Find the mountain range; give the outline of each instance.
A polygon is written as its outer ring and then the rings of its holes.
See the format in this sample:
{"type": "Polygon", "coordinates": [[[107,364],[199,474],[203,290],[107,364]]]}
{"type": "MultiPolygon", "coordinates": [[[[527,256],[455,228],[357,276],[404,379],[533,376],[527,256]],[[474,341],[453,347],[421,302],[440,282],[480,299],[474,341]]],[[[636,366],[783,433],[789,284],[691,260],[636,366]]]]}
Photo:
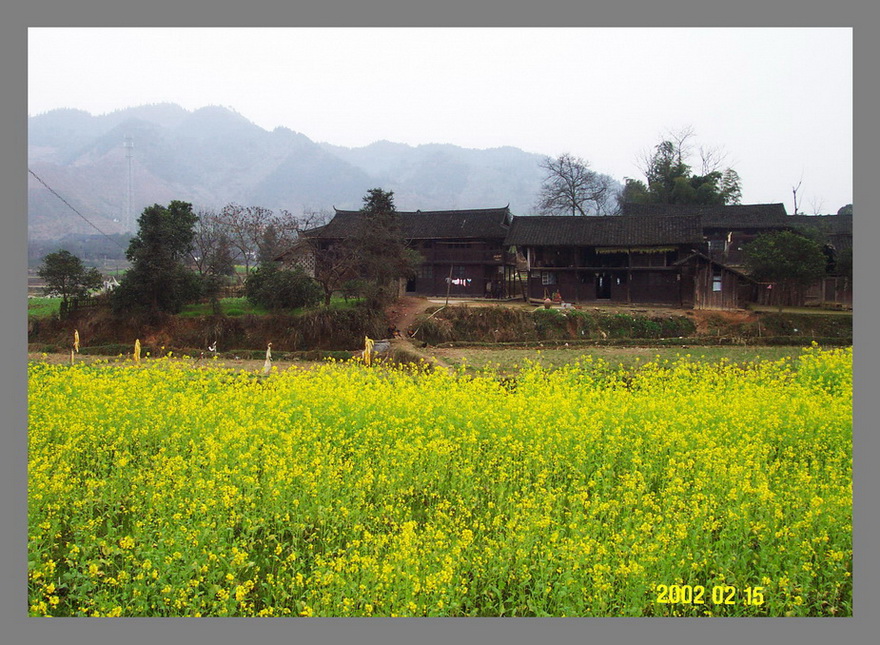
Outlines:
{"type": "Polygon", "coordinates": [[[281,126],[269,132],[227,107],[211,106],[189,111],[177,105],[163,103],[130,108],[98,116],[76,109],[58,109],[28,118],[28,168],[39,178],[28,176],[28,230],[30,239],[55,239],[71,233],[122,233],[135,230],[134,221],[146,206],[176,199],[191,202],[196,210],[219,209],[230,202],[299,214],[305,210],[359,209],[366,191],[376,187],[392,191],[399,210],[431,210],[502,207],[507,204],[515,215],[531,214],[544,173],[539,164],[544,156],[509,147],[479,150],[434,143],[414,146],[382,140],[357,149],[313,141],[305,135],[281,126]]]}

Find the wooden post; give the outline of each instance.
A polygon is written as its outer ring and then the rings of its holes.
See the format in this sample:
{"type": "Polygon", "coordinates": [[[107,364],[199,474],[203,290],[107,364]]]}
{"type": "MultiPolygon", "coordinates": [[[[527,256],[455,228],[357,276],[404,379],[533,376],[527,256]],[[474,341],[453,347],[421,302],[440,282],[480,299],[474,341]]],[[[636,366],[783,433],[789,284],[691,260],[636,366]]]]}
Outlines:
{"type": "Polygon", "coordinates": [[[631,279],[632,275],[631,268],[631,249],[627,248],[627,253],[627,303],[631,305],[631,279]]]}
{"type": "Polygon", "coordinates": [[[454,264],[451,264],[449,274],[447,281],[447,285],[446,298],[445,306],[448,306],[450,294],[454,264]]]}

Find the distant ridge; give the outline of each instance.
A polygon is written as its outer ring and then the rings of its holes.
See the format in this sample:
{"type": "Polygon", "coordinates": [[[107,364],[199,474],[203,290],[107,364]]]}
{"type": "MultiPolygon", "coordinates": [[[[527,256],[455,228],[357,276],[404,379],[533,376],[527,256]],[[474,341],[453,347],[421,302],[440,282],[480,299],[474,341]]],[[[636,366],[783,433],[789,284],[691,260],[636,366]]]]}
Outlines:
{"type": "MultiPolygon", "coordinates": [[[[304,134],[282,127],[267,131],[228,107],[208,106],[191,111],[170,103],[155,103],[96,116],[68,107],[28,117],[28,166],[107,234],[126,232],[123,221],[128,191],[128,162],[123,144],[125,137],[132,138],[132,199],[135,218],[148,205],[180,199],[192,202],[196,209],[217,209],[231,202],[299,213],[305,210],[360,209],[363,195],[373,186],[394,191],[396,205],[402,210],[436,210],[483,207],[508,203],[513,214],[530,215],[544,173],[538,165],[543,156],[508,147],[479,150],[435,143],[413,146],[381,140],[358,149],[314,142],[304,134]]],[[[28,185],[28,227],[30,239],[55,239],[69,233],[90,233],[95,231],[32,177],[28,185]]]]}

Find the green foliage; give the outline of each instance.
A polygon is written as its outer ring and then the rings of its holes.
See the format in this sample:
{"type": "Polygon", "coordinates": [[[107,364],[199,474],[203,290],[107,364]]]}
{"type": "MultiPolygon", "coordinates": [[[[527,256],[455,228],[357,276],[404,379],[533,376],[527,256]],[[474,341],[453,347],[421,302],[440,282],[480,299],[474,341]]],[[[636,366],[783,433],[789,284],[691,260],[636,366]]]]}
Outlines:
{"type": "Polygon", "coordinates": [[[760,235],[744,246],[745,262],[752,276],[759,281],[778,282],[803,287],[824,276],[827,261],[820,246],[817,242],[802,235],[788,231],[780,231],[760,235]]]}
{"type": "Polygon", "coordinates": [[[740,177],[734,169],[728,168],[723,171],[711,170],[702,175],[696,175],[687,161],[689,147],[688,142],[693,133],[689,128],[681,132],[672,134],[671,138],[663,140],[655,146],[653,154],[645,160],[646,183],[638,180],[627,179],[625,187],[620,197],[621,202],[645,203],[711,205],[734,204],[739,203],[742,193],[740,177]]]}
{"type": "Polygon", "coordinates": [[[844,276],[849,278],[853,278],[853,258],[852,247],[842,249],[836,254],[834,271],[837,275],[844,276]]]}
{"type": "Polygon", "coordinates": [[[261,265],[249,275],[246,281],[246,299],[254,305],[260,306],[272,311],[314,306],[321,302],[323,295],[321,287],[298,266],[291,269],[281,269],[273,263],[266,263],[261,265]]]}
{"type": "Polygon", "coordinates": [[[545,309],[539,308],[531,312],[500,307],[448,307],[417,323],[417,339],[426,341],[432,344],[461,341],[502,343],[508,342],[563,341],[587,340],[680,338],[690,336],[697,331],[694,322],[685,316],[663,317],[625,314],[593,313],[576,310],[545,309]]]}
{"type": "Polygon", "coordinates": [[[351,248],[356,261],[357,271],[367,283],[363,292],[367,305],[376,308],[380,308],[398,296],[398,279],[412,277],[420,261],[420,255],[408,247],[401,231],[399,218],[393,200],[393,192],[375,188],[370,190],[363,199],[364,203],[356,232],[351,242],[351,248]]]}
{"type": "Polygon", "coordinates": [[[740,204],[742,196],[741,181],[739,174],[733,168],[728,168],[723,173],[721,179],[721,189],[720,193],[723,199],[723,203],[728,204],[740,204]]]}
{"type": "Polygon", "coordinates": [[[362,297],[365,292],[367,286],[365,281],[357,279],[351,279],[353,280],[348,280],[342,283],[341,288],[342,295],[345,300],[362,297]]]}
{"type": "Polygon", "coordinates": [[[760,313],[759,320],[762,336],[798,336],[809,338],[843,339],[851,342],[853,331],[852,315],[817,314],[811,313],[760,313]]]}
{"type": "Polygon", "coordinates": [[[92,290],[99,288],[103,282],[98,270],[94,268],[86,269],[79,258],[66,250],[61,250],[47,255],[37,273],[46,282],[45,290],[46,295],[56,295],[61,297],[63,303],[67,303],[70,299],[84,297],[92,290]]]}
{"type": "Polygon", "coordinates": [[[186,303],[196,301],[202,295],[202,285],[197,275],[186,267],[186,261],[192,248],[195,234],[194,227],[199,218],[193,213],[191,204],[175,200],[166,207],[156,204],[145,209],[138,220],[139,232],[131,241],[125,256],[132,264],[112,294],[111,301],[115,311],[147,310],[153,314],[160,312],[178,313],[186,303]]]}
{"type": "Polygon", "coordinates": [[[618,207],[622,208],[624,204],[628,203],[643,204],[650,203],[651,200],[647,185],[643,181],[630,178],[625,178],[625,183],[623,188],[618,195],[618,207]]]}
{"type": "Polygon", "coordinates": [[[201,281],[197,275],[182,265],[174,265],[163,270],[158,274],[152,272],[145,266],[134,266],[128,271],[118,287],[111,293],[111,305],[117,313],[140,311],[148,311],[152,313],[163,312],[173,314],[179,313],[185,304],[198,300],[202,293],[201,281]]]}

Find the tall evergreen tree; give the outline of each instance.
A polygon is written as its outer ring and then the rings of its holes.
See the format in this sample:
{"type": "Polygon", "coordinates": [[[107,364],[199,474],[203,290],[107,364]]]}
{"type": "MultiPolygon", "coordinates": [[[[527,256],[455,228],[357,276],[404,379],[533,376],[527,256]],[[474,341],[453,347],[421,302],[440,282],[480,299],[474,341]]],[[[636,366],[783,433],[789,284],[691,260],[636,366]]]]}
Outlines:
{"type": "Polygon", "coordinates": [[[411,276],[419,262],[419,254],[409,248],[403,234],[391,191],[386,192],[379,188],[369,190],[363,199],[364,203],[355,236],[351,243],[357,262],[360,274],[370,285],[366,295],[367,305],[380,306],[397,298],[400,279],[411,276]]]}
{"type": "Polygon", "coordinates": [[[190,203],[174,200],[166,207],[156,204],[145,209],[138,220],[139,232],[130,242],[126,255],[131,265],[113,294],[112,300],[115,310],[146,310],[154,314],[161,312],[178,313],[185,303],[196,300],[200,294],[198,276],[185,265],[192,248],[195,233],[194,229],[197,219],[190,203]]]}

